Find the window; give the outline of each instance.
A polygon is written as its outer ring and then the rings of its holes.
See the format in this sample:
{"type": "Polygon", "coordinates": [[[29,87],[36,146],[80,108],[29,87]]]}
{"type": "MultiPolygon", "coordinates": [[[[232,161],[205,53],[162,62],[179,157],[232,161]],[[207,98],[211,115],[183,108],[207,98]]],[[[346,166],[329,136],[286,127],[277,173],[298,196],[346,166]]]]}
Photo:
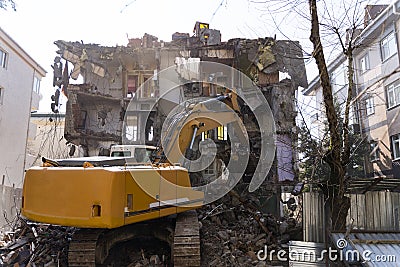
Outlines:
{"type": "Polygon", "coordinates": [[[127,117],[127,122],[125,130],[125,138],[128,140],[133,141],[137,141],[138,139],[138,129],[137,124],[138,126],[138,120],[137,116],[132,115],[127,117]]]}
{"type": "Polygon", "coordinates": [[[150,79],[152,77],[150,76],[144,76],[143,79],[143,83],[141,89],[141,97],[144,98],[151,98],[156,97],[155,90],[154,80],[150,79]]]}
{"type": "Polygon", "coordinates": [[[359,62],[360,66],[360,70],[362,74],[363,73],[370,69],[369,61],[369,57],[368,53],[366,54],[361,58],[359,62]]]}
{"type": "Polygon", "coordinates": [[[217,130],[217,139],[220,140],[227,140],[227,127],[223,126],[219,126],[217,130]]]}
{"type": "Polygon", "coordinates": [[[366,114],[367,116],[371,115],[375,113],[374,104],[374,99],[372,96],[366,99],[366,114]]]}
{"type": "Polygon", "coordinates": [[[37,93],[38,95],[40,92],[40,80],[39,78],[35,76],[34,78],[33,87],[33,91],[37,93]]]}
{"type": "Polygon", "coordinates": [[[208,167],[204,169],[204,174],[210,176],[210,175],[214,175],[215,173],[215,161],[213,161],[208,167]]]}
{"type": "Polygon", "coordinates": [[[372,141],[370,144],[370,161],[375,161],[379,160],[380,156],[380,152],[379,148],[378,143],[377,141],[372,141]]]}
{"type": "Polygon", "coordinates": [[[393,157],[394,160],[399,159],[400,159],[400,134],[398,134],[391,136],[392,153],[393,157]]]}
{"type": "Polygon", "coordinates": [[[202,142],[203,141],[206,139],[212,138],[211,137],[211,131],[212,133],[211,129],[210,131],[203,132],[201,135],[202,142]]]}
{"type": "Polygon", "coordinates": [[[354,124],[358,124],[359,122],[357,107],[358,106],[352,105],[350,110],[349,113],[350,113],[349,115],[350,125],[354,124]]]}
{"type": "Polygon", "coordinates": [[[147,137],[147,141],[153,141],[154,135],[154,127],[152,126],[150,126],[149,130],[148,128],[147,137]]]}
{"type": "Polygon", "coordinates": [[[6,52],[0,49],[0,67],[5,68],[6,68],[7,60],[8,57],[6,52]]]}
{"type": "Polygon", "coordinates": [[[111,157],[129,157],[131,156],[131,152],[129,151],[114,151],[111,153],[111,157]]]}
{"type": "Polygon", "coordinates": [[[400,104],[400,82],[398,81],[395,82],[391,84],[386,87],[387,95],[387,104],[388,108],[391,108],[400,104]]]}
{"type": "Polygon", "coordinates": [[[0,105],[4,104],[3,103],[4,89],[2,88],[0,88],[0,105]]]}
{"type": "Polygon", "coordinates": [[[381,40],[380,45],[381,45],[381,49],[382,61],[384,61],[391,57],[393,55],[397,53],[397,48],[395,36],[394,32],[391,33],[381,40]]]}

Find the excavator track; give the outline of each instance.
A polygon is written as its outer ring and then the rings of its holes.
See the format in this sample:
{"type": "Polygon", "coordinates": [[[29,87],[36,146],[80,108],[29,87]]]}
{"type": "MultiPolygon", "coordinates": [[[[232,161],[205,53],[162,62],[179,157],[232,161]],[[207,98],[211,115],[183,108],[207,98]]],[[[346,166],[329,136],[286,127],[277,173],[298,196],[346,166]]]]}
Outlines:
{"type": "Polygon", "coordinates": [[[199,226],[197,214],[195,210],[191,210],[183,213],[178,214],[176,221],[175,231],[174,235],[173,254],[173,258],[174,266],[177,267],[186,266],[199,267],[201,258],[200,255],[200,241],[199,226]]]}
{"type": "Polygon", "coordinates": [[[96,260],[96,251],[97,241],[99,237],[104,230],[105,229],[80,229],[73,235],[73,239],[70,241],[68,255],[68,266],[71,267],[85,266],[88,267],[95,267],[96,265],[95,258],[96,260]]]}
{"type": "MultiPolygon", "coordinates": [[[[138,223],[111,230],[103,229],[80,229],[75,232],[69,246],[68,257],[68,267],[94,267],[98,264],[103,262],[111,248],[119,241],[126,241],[142,234],[147,235],[152,235],[158,237],[162,236],[166,237],[168,232],[167,228],[173,226],[173,220],[169,223],[166,221],[154,221],[150,223],[138,223]]],[[[182,267],[187,266],[196,267],[200,267],[200,239],[198,218],[195,209],[177,214],[174,233],[169,242],[171,248],[173,263],[174,267],[182,267]]]]}

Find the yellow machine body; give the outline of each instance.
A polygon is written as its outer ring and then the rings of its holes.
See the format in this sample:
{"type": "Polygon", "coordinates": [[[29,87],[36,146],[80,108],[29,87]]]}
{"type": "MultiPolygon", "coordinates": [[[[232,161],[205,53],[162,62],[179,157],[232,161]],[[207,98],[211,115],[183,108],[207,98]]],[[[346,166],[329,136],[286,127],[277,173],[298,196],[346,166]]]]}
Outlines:
{"type": "Polygon", "coordinates": [[[104,167],[33,167],[28,170],[25,177],[23,191],[22,214],[30,220],[46,223],[84,228],[115,228],[125,225],[153,219],[178,213],[191,209],[199,208],[203,203],[204,196],[203,192],[192,190],[187,170],[179,166],[166,164],[158,167],[151,165],[104,167]]]}

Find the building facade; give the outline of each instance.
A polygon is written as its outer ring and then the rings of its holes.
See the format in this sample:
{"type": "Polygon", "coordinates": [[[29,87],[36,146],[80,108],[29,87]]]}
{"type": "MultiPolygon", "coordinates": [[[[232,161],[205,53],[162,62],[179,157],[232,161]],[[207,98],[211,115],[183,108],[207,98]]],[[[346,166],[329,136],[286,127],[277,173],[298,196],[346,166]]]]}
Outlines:
{"type": "MultiPolygon", "coordinates": [[[[352,99],[350,129],[353,133],[360,133],[363,138],[368,141],[369,151],[364,157],[364,177],[365,182],[357,184],[354,188],[365,192],[371,190],[399,190],[400,162],[400,76],[399,72],[400,66],[399,48],[400,6],[400,0],[389,5],[367,6],[365,11],[364,27],[359,32],[355,40],[357,48],[354,52],[354,83],[355,91],[352,99]]],[[[339,104],[343,102],[343,97],[347,97],[347,59],[341,55],[328,65],[333,89],[339,104]]],[[[322,99],[322,90],[317,77],[303,93],[309,96],[314,95],[316,102],[316,110],[324,110],[322,99]]],[[[325,116],[311,116],[311,127],[315,136],[320,137],[324,132],[325,116]]]]}
{"type": "Polygon", "coordinates": [[[358,85],[357,98],[360,108],[360,127],[370,142],[371,150],[369,157],[366,160],[366,173],[367,177],[383,178],[388,177],[399,178],[400,174],[398,166],[400,158],[399,134],[400,132],[399,104],[400,91],[399,82],[400,76],[398,72],[400,66],[399,47],[399,34],[398,29],[400,25],[399,12],[400,1],[396,1],[385,9],[374,21],[367,25],[359,39],[365,48],[358,50],[355,56],[356,76],[356,81],[358,85]]]}
{"type": "Polygon", "coordinates": [[[28,160],[26,156],[30,122],[30,116],[32,112],[38,109],[40,97],[40,81],[46,75],[46,71],[31,57],[5,32],[0,27],[0,130],[0,145],[2,152],[0,156],[0,176],[2,179],[2,185],[11,187],[22,188],[25,168],[30,167],[27,161],[28,160]]]}

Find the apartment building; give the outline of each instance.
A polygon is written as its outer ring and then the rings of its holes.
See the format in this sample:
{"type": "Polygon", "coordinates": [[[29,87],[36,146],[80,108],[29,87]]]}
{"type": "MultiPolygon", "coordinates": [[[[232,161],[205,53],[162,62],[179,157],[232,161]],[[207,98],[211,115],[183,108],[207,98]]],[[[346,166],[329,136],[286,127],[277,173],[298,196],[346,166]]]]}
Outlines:
{"type": "Polygon", "coordinates": [[[0,176],[2,179],[2,185],[19,188],[22,188],[24,175],[24,170],[28,167],[26,154],[31,112],[37,110],[39,106],[40,94],[40,81],[46,75],[46,71],[9,36],[4,30],[0,28],[0,147],[2,152],[0,155],[0,176]]]}

